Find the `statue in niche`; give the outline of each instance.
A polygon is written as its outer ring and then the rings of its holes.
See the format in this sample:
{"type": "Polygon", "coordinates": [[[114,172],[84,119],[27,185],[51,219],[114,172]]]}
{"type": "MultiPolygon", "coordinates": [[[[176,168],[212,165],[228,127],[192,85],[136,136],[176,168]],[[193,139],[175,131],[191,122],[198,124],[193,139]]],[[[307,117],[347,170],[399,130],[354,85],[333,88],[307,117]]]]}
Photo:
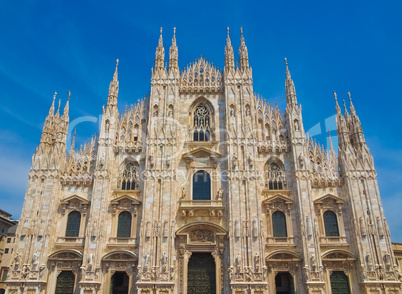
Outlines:
{"type": "Polygon", "coordinates": [[[166,271],[167,261],[168,258],[165,252],[163,252],[161,260],[162,268],[162,272],[165,272],[166,271]]]}
{"type": "Polygon", "coordinates": [[[240,273],[241,267],[241,259],[240,254],[238,254],[235,260],[236,273],[240,273]]]}
{"type": "Polygon", "coordinates": [[[299,131],[299,124],[297,120],[294,120],[294,125],[295,131],[299,131]]]}
{"type": "Polygon", "coordinates": [[[37,249],[33,255],[32,260],[32,264],[35,269],[38,264],[39,252],[38,253],[37,249]]]}
{"type": "Polygon", "coordinates": [[[186,193],[185,189],[186,191],[185,187],[182,187],[181,190],[181,200],[184,200],[186,197],[186,193]]]}
{"type": "Polygon", "coordinates": [[[223,190],[220,188],[217,193],[217,200],[222,200],[223,194],[223,190]]]}
{"type": "Polygon", "coordinates": [[[254,257],[254,262],[255,272],[259,272],[260,257],[258,253],[256,253],[254,257]]]}

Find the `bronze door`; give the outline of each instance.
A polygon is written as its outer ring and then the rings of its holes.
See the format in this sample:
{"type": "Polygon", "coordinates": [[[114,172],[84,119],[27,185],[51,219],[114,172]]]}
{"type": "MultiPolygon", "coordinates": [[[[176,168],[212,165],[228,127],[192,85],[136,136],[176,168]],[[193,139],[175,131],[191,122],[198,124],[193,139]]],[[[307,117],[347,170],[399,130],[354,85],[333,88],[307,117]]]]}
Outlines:
{"type": "Polygon", "coordinates": [[[210,253],[192,253],[191,257],[189,261],[188,266],[187,294],[216,294],[216,276],[215,261],[210,253]]]}
{"type": "Polygon", "coordinates": [[[115,272],[111,280],[110,294],[128,294],[129,288],[129,279],[128,275],[124,272],[115,272]]]}
{"type": "Polygon", "coordinates": [[[58,275],[57,279],[56,288],[55,294],[73,294],[74,292],[75,275],[70,271],[63,271],[58,275]]]}
{"type": "Polygon", "coordinates": [[[331,275],[330,279],[332,292],[334,294],[350,294],[349,281],[348,277],[347,277],[343,271],[334,271],[331,275]]]}

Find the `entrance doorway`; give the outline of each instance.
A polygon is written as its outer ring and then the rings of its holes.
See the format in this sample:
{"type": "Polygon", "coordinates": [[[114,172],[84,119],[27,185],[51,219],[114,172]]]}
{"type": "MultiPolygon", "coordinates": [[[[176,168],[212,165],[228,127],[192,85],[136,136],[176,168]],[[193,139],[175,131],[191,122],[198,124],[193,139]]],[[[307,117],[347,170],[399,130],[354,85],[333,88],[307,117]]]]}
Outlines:
{"type": "Polygon", "coordinates": [[[115,272],[112,277],[111,280],[110,294],[128,294],[129,288],[129,278],[126,272],[115,272]]]}
{"type": "Polygon", "coordinates": [[[279,272],[275,277],[275,281],[276,293],[279,294],[293,294],[295,293],[294,288],[294,283],[293,278],[289,272],[279,272]]]}
{"type": "Polygon", "coordinates": [[[333,271],[331,275],[330,280],[331,284],[332,294],[350,294],[349,281],[348,277],[346,275],[343,271],[333,271]]]}
{"type": "Polygon", "coordinates": [[[75,276],[72,271],[62,271],[58,276],[57,278],[55,294],[73,294],[74,292],[75,276]]]}
{"type": "Polygon", "coordinates": [[[187,294],[216,294],[216,272],[215,263],[214,259],[210,253],[192,253],[188,265],[187,294]]]}

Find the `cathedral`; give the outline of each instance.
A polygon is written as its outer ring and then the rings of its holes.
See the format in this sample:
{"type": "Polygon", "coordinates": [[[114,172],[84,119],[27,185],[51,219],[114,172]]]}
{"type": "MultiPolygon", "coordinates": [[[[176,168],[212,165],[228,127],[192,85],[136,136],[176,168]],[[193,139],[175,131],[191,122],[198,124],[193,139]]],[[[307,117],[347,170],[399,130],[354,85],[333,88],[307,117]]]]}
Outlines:
{"type": "Polygon", "coordinates": [[[174,32],[166,61],[161,29],[151,79],[150,94],[123,110],[117,108],[119,87],[117,63],[103,110],[99,132],[80,148],[75,148],[75,134],[71,148],[66,147],[69,127],[69,96],[65,108],[55,107],[56,93],[44,124],[40,142],[33,156],[26,195],[6,282],[6,294],[230,294],[359,294],[401,294],[399,266],[392,249],[389,230],[382,207],[373,158],[365,141],[362,126],[349,94],[349,106],[341,110],[334,92],[339,146],[336,154],[330,138],[328,150],[306,135],[301,110],[286,59],[285,91],[286,107],[284,113],[254,92],[252,72],[242,29],[237,64],[228,29],[224,57],[224,69],[220,70],[202,57],[180,70],[178,64],[178,48],[174,32]]]}

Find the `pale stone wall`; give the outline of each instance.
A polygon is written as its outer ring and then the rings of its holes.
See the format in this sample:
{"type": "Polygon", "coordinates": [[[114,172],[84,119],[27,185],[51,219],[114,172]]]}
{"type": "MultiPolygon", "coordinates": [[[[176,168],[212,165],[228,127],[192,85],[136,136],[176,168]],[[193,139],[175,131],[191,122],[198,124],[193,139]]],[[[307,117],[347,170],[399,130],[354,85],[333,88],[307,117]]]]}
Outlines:
{"type": "Polygon", "coordinates": [[[234,66],[233,49],[228,35],[225,51],[225,68],[222,72],[201,57],[180,73],[178,67],[178,50],[174,36],[169,53],[169,67],[165,69],[163,40],[161,35],[156,52],[155,65],[152,74],[150,95],[120,113],[117,107],[119,82],[117,68],[111,82],[106,106],[103,110],[100,134],[79,149],[73,146],[66,156],[66,142],[68,123],[68,102],[62,115],[52,106],[46,119],[40,144],[34,155],[24,206],[7,282],[9,293],[54,293],[59,274],[71,271],[74,275],[74,293],[109,293],[113,276],[118,272],[125,272],[129,280],[128,293],[188,293],[189,260],[198,252],[211,253],[215,264],[216,293],[276,293],[276,276],[291,279],[296,293],[331,293],[331,279],[341,276],[352,293],[400,293],[399,274],[380,200],[373,160],[366,145],[359,121],[352,103],[350,113],[343,115],[337,105],[339,152],[337,158],[331,144],[329,151],[324,149],[305,135],[301,109],[287,65],[285,86],[287,105],[285,114],[254,93],[251,70],[243,35],[239,52],[239,67],[234,66]],[[209,112],[210,140],[202,142],[193,140],[195,108],[202,104],[209,112]],[[193,174],[203,169],[211,175],[211,200],[193,200],[193,174]],[[79,236],[67,237],[66,232],[69,213],[77,211],[81,214],[79,236]],[[335,214],[339,235],[326,237],[324,214],[329,210],[335,214]],[[131,229],[128,237],[118,237],[119,216],[122,212],[131,215],[131,229]],[[283,213],[286,223],[286,236],[274,236],[273,214],[283,213]],[[124,189],[125,169],[130,164],[136,172],[128,177],[137,183],[134,189],[124,189]]]}

